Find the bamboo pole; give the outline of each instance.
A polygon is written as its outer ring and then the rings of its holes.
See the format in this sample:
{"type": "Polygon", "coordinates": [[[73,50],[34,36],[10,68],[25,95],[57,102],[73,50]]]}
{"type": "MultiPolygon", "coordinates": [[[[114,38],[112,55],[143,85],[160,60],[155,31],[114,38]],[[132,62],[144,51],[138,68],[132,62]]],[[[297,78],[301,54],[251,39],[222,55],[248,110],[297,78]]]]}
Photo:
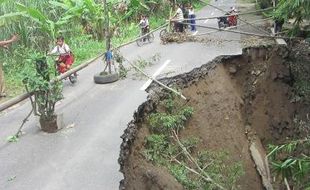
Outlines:
{"type": "MultiPolygon", "coordinates": [[[[201,0],[198,0],[201,2],[205,4],[221,11],[225,13],[229,13],[228,12],[218,7],[211,4],[205,2],[201,0]]],[[[259,28],[253,25],[242,19],[238,17],[238,20],[242,21],[249,24],[250,25],[258,30],[259,30],[265,33],[265,34],[269,34],[270,33],[266,31],[261,29],[262,28],[259,28]]]]}
{"type": "MultiPolygon", "coordinates": [[[[198,34],[199,35],[195,35],[195,36],[199,36],[215,33],[219,31],[217,29],[216,31],[212,31],[198,34]]],[[[269,18],[256,20],[250,23],[253,24],[264,21],[272,19],[270,17],[269,18]]],[[[228,27],[227,26],[226,30],[230,30],[241,26],[247,25],[247,23],[245,23],[240,25],[228,27]]]]}
{"type": "MultiPolygon", "coordinates": [[[[233,30],[221,29],[213,27],[201,25],[197,25],[197,23],[195,26],[203,28],[206,28],[220,31],[224,31],[228,32],[241,34],[255,36],[270,38],[276,39],[280,38],[278,39],[300,39],[297,37],[284,37],[274,36],[259,34],[255,33],[245,32],[237,30],[233,30]]],[[[192,24],[187,23],[183,23],[183,24],[190,25],[192,24]]]]}
{"type": "Polygon", "coordinates": [[[151,76],[150,76],[143,71],[137,66],[129,61],[128,59],[124,58],[127,62],[139,72],[143,74],[145,76],[151,80],[155,82],[161,86],[174,93],[182,98],[182,99],[187,100],[187,99],[182,93],[177,91],[178,90],[173,89],[159,81],[155,78],[151,76]]]}
{"type": "MultiPolygon", "coordinates": [[[[261,12],[272,9],[273,8],[265,8],[267,9],[263,9],[256,11],[247,12],[243,13],[239,13],[227,15],[224,15],[220,16],[221,17],[237,16],[249,14],[254,13],[261,12]]],[[[211,19],[215,19],[219,18],[219,16],[211,16],[213,17],[196,17],[195,20],[204,20],[211,19]]],[[[178,19],[172,19],[169,21],[181,21],[178,19]]],[[[190,20],[192,19],[183,19],[185,21],[190,20]]],[[[242,20],[241,20],[241,21],[245,22],[242,20]]],[[[220,10],[223,11],[225,10],[220,10]]]]}
{"type": "MultiPolygon", "coordinates": [[[[95,57],[72,69],[71,69],[65,73],[62,74],[58,76],[53,80],[51,82],[58,80],[62,80],[75,73],[85,68],[89,65],[93,63],[98,59],[104,55],[104,53],[101,53],[95,57]]],[[[5,102],[1,104],[0,105],[0,112],[1,112],[21,102],[29,97],[33,95],[33,92],[29,92],[31,93],[24,93],[5,102]]],[[[115,48],[112,48],[112,50],[121,48],[135,42],[135,41],[144,37],[145,36],[140,36],[128,42],[122,44],[115,48]]],[[[166,23],[161,26],[149,32],[151,33],[155,32],[167,26],[169,24],[167,23],[166,23]]]]}

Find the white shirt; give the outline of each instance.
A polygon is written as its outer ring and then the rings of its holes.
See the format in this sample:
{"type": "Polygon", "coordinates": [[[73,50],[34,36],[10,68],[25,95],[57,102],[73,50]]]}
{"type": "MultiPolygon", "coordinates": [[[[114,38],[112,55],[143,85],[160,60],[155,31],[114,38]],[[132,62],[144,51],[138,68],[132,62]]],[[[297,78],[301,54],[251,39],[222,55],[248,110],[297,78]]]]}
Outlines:
{"type": "Polygon", "coordinates": [[[176,17],[178,21],[178,22],[182,22],[184,19],[183,13],[181,8],[178,8],[176,12],[176,17]]]}
{"type": "Polygon", "coordinates": [[[189,15],[194,15],[194,9],[189,9],[189,15]]]}
{"type": "Polygon", "coordinates": [[[145,28],[145,27],[149,26],[149,24],[148,19],[142,19],[139,24],[141,28],[145,28]]]}
{"type": "Polygon", "coordinates": [[[51,54],[60,54],[60,55],[64,54],[68,54],[70,51],[70,49],[68,45],[64,43],[62,46],[57,45],[51,52],[51,54]]]}

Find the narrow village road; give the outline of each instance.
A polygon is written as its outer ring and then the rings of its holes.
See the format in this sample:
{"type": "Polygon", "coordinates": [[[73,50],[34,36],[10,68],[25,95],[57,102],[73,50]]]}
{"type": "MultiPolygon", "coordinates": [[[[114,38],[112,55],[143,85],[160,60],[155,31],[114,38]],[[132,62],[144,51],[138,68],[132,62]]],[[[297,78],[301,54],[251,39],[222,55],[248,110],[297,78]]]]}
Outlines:
{"type": "MultiPolygon", "coordinates": [[[[68,81],[64,81],[64,99],[57,106],[57,113],[63,113],[65,123],[67,127],[55,134],[47,134],[40,131],[38,127],[38,120],[32,116],[24,129],[24,134],[17,143],[7,143],[5,138],[15,133],[18,127],[31,108],[28,102],[16,106],[0,114],[0,189],[11,190],[109,190],[118,189],[119,182],[122,178],[117,161],[121,142],[120,137],[138,106],[146,100],[148,94],[143,90],[146,86],[147,79],[140,79],[131,74],[128,78],[111,84],[97,85],[93,83],[93,75],[103,69],[102,61],[99,59],[79,73],[78,84],[71,86],[68,81]]],[[[146,72],[153,76],[155,72],[158,77],[170,76],[189,71],[204,64],[220,55],[235,54],[241,54],[241,46],[237,41],[220,44],[186,43],[161,45],[157,34],[153,43],[138,47],[134,43],[121,49],[122,54],[129,60],[135,60],[140,57],[146,59],[156,54],[160,54],[160,61],[146,68],[146,72]]],[[[218,16],[224,14],[212,7],[206,7],[197,13],[197,17],[218,16]]],[[[217,0],[210,3],[229,11],[229,7],[235,5],[235,0],[217,0]]],[[[240,39],[240,35],[221,32],[212,36],[228,39],[240,39]]],[[[217,20],[198,21],[199,24],[217,27],[217,20]]],[[[208,30],[198,28],[198,34],[208,30]]]]}

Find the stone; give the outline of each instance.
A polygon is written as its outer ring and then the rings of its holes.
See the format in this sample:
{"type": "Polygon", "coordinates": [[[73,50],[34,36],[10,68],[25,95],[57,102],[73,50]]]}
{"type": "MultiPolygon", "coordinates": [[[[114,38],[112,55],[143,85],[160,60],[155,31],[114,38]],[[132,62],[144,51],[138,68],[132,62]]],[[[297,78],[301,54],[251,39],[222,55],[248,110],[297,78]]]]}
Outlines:
{"type": "Polygon", "coordinates": [[[230,66],[229,68],[229,72],[230,74],[234,74],[237,73],[237,69],[236,66],[230,66]]]}

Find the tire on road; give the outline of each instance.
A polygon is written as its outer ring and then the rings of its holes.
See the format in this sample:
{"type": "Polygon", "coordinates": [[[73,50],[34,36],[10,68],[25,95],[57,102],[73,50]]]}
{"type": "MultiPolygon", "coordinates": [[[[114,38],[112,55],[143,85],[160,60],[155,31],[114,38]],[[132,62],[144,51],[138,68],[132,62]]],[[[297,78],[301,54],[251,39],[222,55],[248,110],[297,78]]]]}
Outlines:
{"type": "Polygon", "coordinates": [[[155,34],[151,33],[148,35],[148,39],[149,43],[152,43],[154,40],[154,35],[155,34]]]}
{"type": "Polygon", "coordinates": [[[77,76],[73,74],[68,77],[70,82],[73,84],[75,84],[77,81],[77,76]]]}
{"type": "Polygon", "coordinates": [[[117,81],[119,79],[119,75],[118,73],[114,73],[105,75],[100,75],[100,73],[99,73],[95,75],[94,78],[94,82],[97,84],[102,84],[111,83],[117,81]]]}
{"type": "Polygon", "coordinates": [[[140,47],[144,44],[142,43],[144,43],[142,37],[140,40],[140,38],[136,40],[137,45],[140,47]]]}

